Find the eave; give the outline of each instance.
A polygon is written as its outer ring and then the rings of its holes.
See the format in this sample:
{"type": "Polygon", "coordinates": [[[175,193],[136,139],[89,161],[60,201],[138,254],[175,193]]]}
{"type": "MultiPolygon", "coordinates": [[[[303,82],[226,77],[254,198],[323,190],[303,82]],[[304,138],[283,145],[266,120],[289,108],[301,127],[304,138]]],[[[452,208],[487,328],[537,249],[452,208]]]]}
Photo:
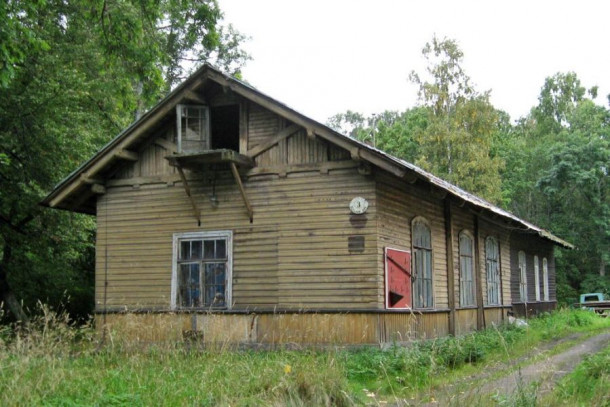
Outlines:
{"type": "Polygon", "coordinates": [[[525,233],[534,233],[558,246],[574,250],[574,245],[484,200],[457,187],[410,163],[340,133],[304,115],[237,79],[229,76],[206,64],[199,69],[151,109],[101,149],[99,152],[60,182],[40,204],[50,207],[94,214],[96,209],[73,204],[78,201],[73,198],[91,185],[90,181],[116,160],[134,158],[129,149],[137,140],[147,136],[148,131],[164,119],[181,100],[193,97],[194,91],[208,81],[212,81],[242,97],[255,103],[305,129],[310,138],[318,137],[350,152],[352,159],[365,161],[399,178],[411,183],[421,180],[444,192],[445,195],[466,203],[479,210],[501,218],[508,224],[514,224],[525,233]],[[68,205],[70,196],[73,203],[68,205]]]}

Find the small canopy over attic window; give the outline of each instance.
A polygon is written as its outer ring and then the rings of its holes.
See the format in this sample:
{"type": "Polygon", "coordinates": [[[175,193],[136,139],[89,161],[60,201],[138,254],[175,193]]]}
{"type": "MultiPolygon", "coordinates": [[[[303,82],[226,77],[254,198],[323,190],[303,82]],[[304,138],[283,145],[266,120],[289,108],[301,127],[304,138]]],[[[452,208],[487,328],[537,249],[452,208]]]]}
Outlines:
{"type": "Polygon", "coordinates": [[[210,150],[219,149],[227,149],[239,151],[239,105],[233,105],[210,107],[203,105],[190,105],[178,104],[176,108],[177,126],[177,139],[178,153],[182,154],[197,153],[210,150]]]}

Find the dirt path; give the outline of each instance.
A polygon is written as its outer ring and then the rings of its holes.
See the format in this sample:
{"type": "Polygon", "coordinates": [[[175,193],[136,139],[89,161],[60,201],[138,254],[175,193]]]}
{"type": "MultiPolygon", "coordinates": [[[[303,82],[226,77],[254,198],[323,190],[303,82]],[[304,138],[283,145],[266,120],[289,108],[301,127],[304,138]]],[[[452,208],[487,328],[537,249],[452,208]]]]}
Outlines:
{"type": "MultiPolygon", "coordinates": [[[[582,360],[586,356],[600,351],[610,343],[610,331],[593,336],[557,354],[538,362],[527,365],[502,377],[489,381],[485,379],[506,366],[471,377],[467,381],[451,384],[431,395],[433,402],[419,403],[413,400],[404,405],[435,406],[491,405],[494,398],[498,401],[513,396],[518,389],[529,389],[532,384],[537,384],[536,394],[538,398],[553,389],[555,384],[564,376],[572,371],[582,360]]],[[[578,336],[571,336],[547,345],[525,358],[511,362],[512,365],[527,363],[527,359],[532,358],[544,351],[552,349],[564,342],[578,338],[578,336]]]]}

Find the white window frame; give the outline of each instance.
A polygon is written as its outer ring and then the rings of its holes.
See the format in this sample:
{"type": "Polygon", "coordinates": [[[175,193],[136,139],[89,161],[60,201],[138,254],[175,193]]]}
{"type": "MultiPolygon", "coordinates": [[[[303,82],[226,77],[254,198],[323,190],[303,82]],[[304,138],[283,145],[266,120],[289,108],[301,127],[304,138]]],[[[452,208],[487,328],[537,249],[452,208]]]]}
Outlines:
{"type": "Polygon", "coordinates": [[[412,265],[412,275],[415,279],[412,284],[412,294],[413,308],[426,309],[431,309],[435,307],[434,264],[434,259],[432,235],[432,229],[429,222],[424,218],[419,216],[414,218],[411,225],[412,237],[412,257],[411,261],[412,265]],[[424,268],[429,264],[429,278],[424,279],[430,281],[430,298],[422,298],[423,304],[421,304],[418,298],[418,294],[423,294],[416,288],[421,286],[420,281],[424,281],[418,272],[417,268],[420,263],[419,256],[423,253],[429,253],[428,263],[424,262],[428,256],[422,256],[422,264],[424,268]],[[423,224],[428,230],[430,241],[430,247],[426,248],[422,246],[415,245],[416,236],[415,235],[415,228],[417,223],[423,224]]]}
{"type": "Polygon", "coordinates": [[[474,306],[476,305],[476,289],[475,266],[474,239],[471,233],[465,230],[459,232],[458,241],[459,265],[460,265],[459,285],[460,293],[459,298],[461,307],[474,306]],[[470,255],[463,252],[464,247],[463,243],[463,239],[467,239],[469,241],[470,249],[470,255]],[[469,266],[465,267],[466,263],[469,266]],[[469,267],[469,270],[465,270],[469,267]]]}
{"type": "Polygon", "coordinates": [[[520,278],[519,283],[520,294],[520,298],[521,302],[527,302],[528,298],[527,279],[526,256],[524,251],[519,251],[518,256],[518,263],[520,274],[519,273],[520,278]]]}
{"type": "Polygon", "coordinates": [[[203,123],[200,124],[201,131],[205,131],[205,143],[202,148],[202,151],[211,149],[211,140],[210,117],[209,107],[205,105],[199,105],[177,104],[176,107],[176,135],[177,153],[183,153],[182,143],[183,139],[182,128],[182,117],[184,109],[192,109],[204,112],[204,116],[203,123]]]}
{"type": "Polygon", "coordinates": [[[543,275],[543,295],[544,301],[550,301],[549,288],[549,279],[548,266],[548,262],[546,257],[544,257],[542,261],[543,275]]]}
{"type": "Polygon", "coordinates": [[[485,264],[487,287],[487,301],[488,305],[501,305],[503,301],[501,286],[501,262],[500,255],[501,257],[499,240],[494,236],[488,236],[485,240],[485,264]],[[495,249],[494,253],[489,252],[492,245],[495,249]]]}
{"type": "Polygon", "coordinates": [[[221,239],[226,239],[227,260],[225,298],[225,304],[224,309],[231,309],[232,305],[232,281],[233,259],[232,255],[233,241],[232,242],[233,232],[228,229],[223,231],[211,231],[197,232],[173,233],[173,239],[172,274],[171,283],[170,306],[172,310],[178,309],[177,299],[179,286],[178,281],[178,265],[180,246],[179,244],[181,240],[210,239],[216,238],[221,239]]]}
{"type": "Polygon", "coordinates": [[[534,267],[535,289],[535,298],[538,303],[541,300],[540,285],[540,275],[539,259],[537,255],[535,255],[534,258],[534,267]]]}

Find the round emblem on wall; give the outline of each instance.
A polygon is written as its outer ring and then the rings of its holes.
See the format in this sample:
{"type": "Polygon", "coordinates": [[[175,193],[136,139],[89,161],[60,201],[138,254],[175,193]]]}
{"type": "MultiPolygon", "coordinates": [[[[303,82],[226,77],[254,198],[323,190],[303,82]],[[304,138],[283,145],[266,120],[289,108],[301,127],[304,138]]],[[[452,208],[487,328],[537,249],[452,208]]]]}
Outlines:
{"type": "Polygon", "coordinates": [[[362,197],[356,197],[351,200],[351,201],[349,205],[350,211],[354,214],[362,214],[366,212],[368,208],[368,201],[362,197]]]}

